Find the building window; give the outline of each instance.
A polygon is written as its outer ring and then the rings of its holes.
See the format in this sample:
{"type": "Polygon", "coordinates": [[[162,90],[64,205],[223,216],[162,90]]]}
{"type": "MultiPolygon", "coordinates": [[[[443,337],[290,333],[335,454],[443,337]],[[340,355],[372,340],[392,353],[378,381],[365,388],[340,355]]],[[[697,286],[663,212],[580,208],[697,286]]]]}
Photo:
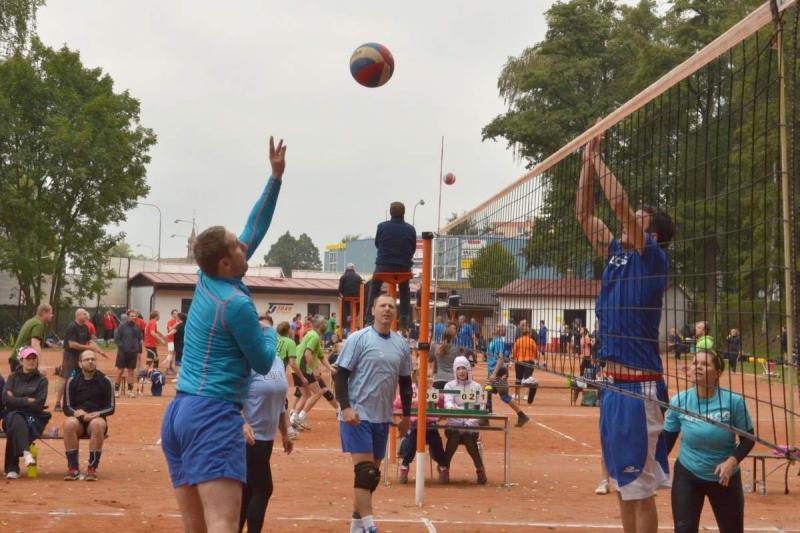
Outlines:
{"type": "Polygon", "coordinates": [[[318,314],[324,317],[330,317],[330,304],[308,303],[308,313],[313,316],[318,314]]]}
{"type": "Polygon", "coordinates": [[[511,320],[514,324],[519,325],[522,320],[527,321],[527,327],[531,328],[531,316],[532,314],[530,309],[509,309],[509,315],[511,320]]]}
{"type": "Polygon", "coordinates": [[[181,302],[181,312],[187,314],[188,314],[191,306],[192,300],[191,298],[187,299],[182,299],[181,302]]]}

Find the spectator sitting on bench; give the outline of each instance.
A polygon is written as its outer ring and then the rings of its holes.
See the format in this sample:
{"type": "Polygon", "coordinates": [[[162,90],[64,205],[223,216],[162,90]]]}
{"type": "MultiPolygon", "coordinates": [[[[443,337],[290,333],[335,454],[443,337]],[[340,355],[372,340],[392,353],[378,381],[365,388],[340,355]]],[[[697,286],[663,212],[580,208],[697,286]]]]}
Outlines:
{"type": "Polygon", "coordinates": [[[95,351],[85,350],[79,356],[80,373],[69,379],[66,389],[64,412],[67,417],[64,422],[64,443],[68,465],[68,472],[64,479],[70,481],[80,479],[79,462],[79,438],[87,435],[90,441],[88,466],[84,480],[97,481],[97,470],[107,429],[106,417],[113,414],[115,409],[114,388],[110,379],[97,369],[95,351]]]}
{"type": "MultiPolygon", "coordinates": [[[[487,484],[487,477],[478,445],[479,433],[468,428],[478,426],[477,418],[450,418],[447,424],[448,428],[445,432],[447,439],[445,449],[445,466],[448,472],[448,481],[451,461],[459,445],[464,444],[476,468],[477,484],[487,484]]],[[[445,391],[455,390],[459,392],[455,394],[445,394],[445,409],[463,409],[471,407],[477,403],[482,391],[481,385],[473,380],[471,366],[466,357],[458,356],[453,364],[455,379],[445,385],[445,391]],[[461,397],[466,396],[467,400],[461,397]]]]}
{"type": "Polygon", "coordinates": [[[38,371],[38,353],[33,347],[26,347],[19,350],[18,358],[21,365],[9,377],[3,389],[3,404],[7,410],[3,418],[3,422],[6,434],[5,469],[7,479],[19,479],[19,458],[24,457],[26,467],[34,465],[36,460],[30,452],[30,446],[42,433],[51,416],[45,409],[48,387],[48,379],[38,371]]]}

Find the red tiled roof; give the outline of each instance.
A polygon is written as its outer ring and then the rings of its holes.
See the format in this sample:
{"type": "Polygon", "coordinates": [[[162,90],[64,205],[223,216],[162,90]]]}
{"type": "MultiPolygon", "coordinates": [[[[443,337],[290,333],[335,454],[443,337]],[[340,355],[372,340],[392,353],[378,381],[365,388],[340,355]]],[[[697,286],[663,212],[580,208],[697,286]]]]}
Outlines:
{"type": "MultiPolygon", "coordinates": [[[[338,280],[326,279],[294,278],[285,278],[258,276],[245,276],[243,280],[245,285],[252,290],[266,290],[277,291],[281,290],[311,292],[330,292],[338,294],[338,280]]],[[[197,280],[197,274],[192,274],[142,272],[129,280],[133,282],[141,277],[156,286],[172,286],[195,287],[197,280]]]]}
{"type": "Polygon", "coordinates": [[[548,296],[559,297],[566,296],[589,297],[596,297],[599,295],[602,281],[598,280],[574,279],[522,279],[520,280],[514,280],[497,291],[497,296],[548,296]]]}

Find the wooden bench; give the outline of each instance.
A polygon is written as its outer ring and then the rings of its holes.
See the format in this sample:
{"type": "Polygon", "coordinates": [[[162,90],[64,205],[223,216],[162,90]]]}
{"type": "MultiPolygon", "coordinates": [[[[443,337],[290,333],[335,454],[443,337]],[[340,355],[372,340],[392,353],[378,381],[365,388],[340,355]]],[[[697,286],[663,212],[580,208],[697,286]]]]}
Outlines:
{"type": "Polygon", "coordinates": [[[753,462],[753,477],[754,481],[751,492],[756,492],[756,485],[755,481],[758,480],[762,483],[762,486],[766,487],[766,481],[767,477],[782,467],[784,467],[784,494],[789,494],[788,480],[789,470],[796,460],[783,456],[775,455],[771,452],[753,452],[748,455],[748,458],[752,458],[753,462]],[[766,470],[766,459],[776,460],[782,462],[768,473],[766,470]],[[758,472],[757,464],[759,461],[761,465],[761,472],[759,477],[758,472]]]}

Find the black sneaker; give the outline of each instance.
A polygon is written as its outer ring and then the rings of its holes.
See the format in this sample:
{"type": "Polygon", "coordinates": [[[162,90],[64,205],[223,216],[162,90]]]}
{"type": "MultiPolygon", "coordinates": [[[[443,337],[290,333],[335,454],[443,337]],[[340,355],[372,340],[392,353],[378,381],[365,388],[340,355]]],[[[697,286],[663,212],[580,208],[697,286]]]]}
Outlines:
{"type": "Polygon", "coordinates": [[[516,424],[515,423],[515,427],[521,427],[525,425],[526,423],[530,421],[530,417],[528,416],[524,413],[520,413],[518,416],[518,420],[516,424]]]}
{"type": "Polygon", "coordinates": [[[55,408],[54,406],[54,411],[57,412],[61,412],[63,411],[62,407],[60,403],[56,403],[55,408]]]}

